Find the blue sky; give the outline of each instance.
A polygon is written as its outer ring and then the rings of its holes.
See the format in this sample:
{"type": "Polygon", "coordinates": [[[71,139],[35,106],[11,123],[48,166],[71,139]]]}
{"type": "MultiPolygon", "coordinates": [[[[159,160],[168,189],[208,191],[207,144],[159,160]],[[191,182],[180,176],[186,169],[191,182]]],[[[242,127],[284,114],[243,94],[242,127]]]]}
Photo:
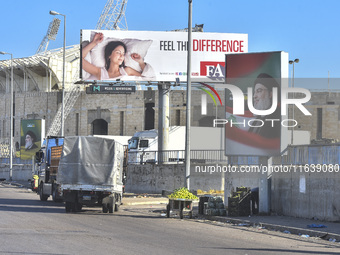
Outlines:
{"type": "MultiPolygon", "coordinates": [[[[193,24],[204,24],[204,32],[239,33],[244,33],[248,34],[249,45],[248,52],[281,51],[289,52],[290,59],[300,58],[300,62],[295,65],[295,78],[327,78],[329,73],[331,78],[340,78],[340,14],[340,0],[287,0],[283,1],[263,0],[256,1],[252,0],[193,0],[193,24]]],[[[54,17],[48,13],[51,9],[66,15],[66,45],[78,44],[80,40],[80,29],[94,29],[105,5],[107,0],[85,1],[67,0],[49,1],[43,0],[12,0],[2,3],[0,16],[1,34],[0,50],[12,53],[15,58],[26,57],[35,54],[47,31],[48,26],[54,17]]],[[[126,14],[129,30],[158,31],[165,31],[186,28],[188,23],[188,0],[128,0],[126,14]]],[[[61,26],[56,41],[50,41],[49,49],[63,47],[63,22],[61,26]]],[[[340,89],[340,83],[332,82],[332,89],[340,89]]],[[[0,55],[0,60],[7,58],[0,55]]]]}

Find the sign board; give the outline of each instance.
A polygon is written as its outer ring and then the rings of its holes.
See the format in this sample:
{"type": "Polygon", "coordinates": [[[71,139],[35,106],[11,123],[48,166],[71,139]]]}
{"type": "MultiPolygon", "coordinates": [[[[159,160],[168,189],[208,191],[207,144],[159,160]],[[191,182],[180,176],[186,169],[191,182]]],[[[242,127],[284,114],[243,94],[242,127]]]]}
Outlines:
{"type": "Polygon", "coordinates": [[[86,93],[89,94],[131,94],[131,93],[136,91],[136,90],[135,86],[120,86],[102,85],[91,85],[88,87],[86,87],[86,93]]]}
{"type": "Polygon", "coordinates": [[[34,154],[41,149],[42,141],[44,140],[45,136],[45,120],[43,119],[27,119],[25,120],[21,120],[21,134],[20,145],[21,143],[20,150],[20,158],[24,160],[28,160],[33,158],[31,157],[36,155],[34,154]]]}
{"type": "MultiPolygon", "coordinates": [[[[188,32],[129,31],[104,30],[81,30],[81,57],[82,55],[80,79],[83,81],[93,81],[97,80],[104,81],[120,80],[123,81],[164,81],[175,82],[176,78],[182,81],[187,81],[187,66],[188,32]]],[[[225,79],[225,54],[236,53],[244,53],[248,52],[248,34],[220,33],[212,33],[192,32],[192,48],[191,77],[193,82],[197,81],[208,82],[216,81],[223,82],[225,79]]]]}
{"type": "Polygon", "coordinates": [[[258,53],[236,54],[226,55],[226,84],[225,97],[226,117],[225,122],[226,131],[225,135],[226,139],[225,147],[227,155],[264,156],[268,156],[279,155],[283,146],[281,146],[281,140],[286,142],[288,139],[281,139],[288,125],[287,116],[282,116],[281,106],[281,95],[288,86],[288,54],[284,52],[266,52],[262,53],[258,53]]]}

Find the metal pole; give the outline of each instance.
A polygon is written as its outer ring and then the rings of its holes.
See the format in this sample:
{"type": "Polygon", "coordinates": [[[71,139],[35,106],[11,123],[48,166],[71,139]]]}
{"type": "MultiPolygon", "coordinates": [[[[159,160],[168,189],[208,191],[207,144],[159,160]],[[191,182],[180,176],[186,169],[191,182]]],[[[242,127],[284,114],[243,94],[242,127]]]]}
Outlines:
{"type": "Polygon", "coordinates": [[[163,109],[164,105],[163,100],[164,100],[163,93],[163,87],[162,83],[158,83],[158,91],[159,99],[158,103],[159,105],[158,124],[158,156],[157,158],[158,164],[163,164],[163,125],[164,127],[163,118],[163,113],[164,115],[163,109]]]}
{"type": "Polygon", "coordinates": [[[191,114],[191,63],[191,59],[192,41],[191,36],[192,38],[192,0],[188,0],[189,6],[188,28],[188,45],[187,66],[187,81],[186,112],[186,134],[185,151],[185,155],[186,177],[186,186],[190,191],[190,159],[191,161],[190,154],[190,136],[191,114]]]}
{"type": "MultiPolygon", "coordinates": [[[[295,63],[299,63],[299,59],[294,59],[296,60],[289,60],[289,64],[292,64],[293,66],[292,79],[292,83],[291,85],[293,89],[294,87],[294,83],[295,79],[294,75],[295,63]]],[[[291,132],[291,145],[293,145],[293,141],[294,133],[293,135],[294,129],[294,127],[292,127],[291,132]]],[[[295,109],[293,104],[292,109],[292,119],[294,119],[294,111],[295,109]]],[[[295,96],[294,93],[293,91],[292,98],[294,99],[295,96]]]]}
{"type": "Polygon", "coordinates": [[[12,181],[13,162],[13,93],[14,95],[13,88],[13,78],[14,80],[13,71],[13,55],[11,54],[10,53],[11,57],[11,89],[10,112],[10,165],[9,180],[12,181]]]}
{"type": "Polygon", "coordinates": [[[13,160],[13,119],[13,86],[14,82],[13,81],[14,78],[13,73],[13,54],[1,51],[0,50],[0,54],[3,55],[8,54],[6,55],[11,55],[11,85],[10,92],[10,146],[9,159],[10,163],[9,180],[12,181],[13,160]]]}
{"type": "Polygon", "coordinates": [[[64,99],[65,81],[65,59],[66,35],[66,15],[53,11],[48,12],[52,15],[60,15],[64,17],[64,34],[63,51],[63,72],[62,89],[62,98],[61,115],[61,135],[63,138],[64,134],[64,99]]]}
{"type": "MultiPolygon", "coordinates": [[[[294,127],[292,127],[291,138],[291,145],[293,145],[294,131],[294,127]]],[[[292,81],[292,88],[294,88],[294,63],[293,61],[293,66],[292,81]]],[[[294,105],[292,105],[292,119],[294,119],[294,105]]],[[[294,100],[294,93],[293,91],[292,97],[294,100]]]]}
{"type": "Polygon", "coordinates": [[[62,90],[62,104],[61,121],[61,136],[64,137],[64,102],[65,79],[65,54],[66,48],[65,50],[66,44],[66,15],[64,15],[60,14],[64,17],[64,34],[63,51],[63,73],[62,90]]]}

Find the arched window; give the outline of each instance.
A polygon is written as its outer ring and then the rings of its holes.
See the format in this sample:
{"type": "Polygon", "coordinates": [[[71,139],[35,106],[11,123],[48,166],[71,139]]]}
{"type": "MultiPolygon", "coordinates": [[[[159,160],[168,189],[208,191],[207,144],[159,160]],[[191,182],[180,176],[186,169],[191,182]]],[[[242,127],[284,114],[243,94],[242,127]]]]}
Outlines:
{"type": "Polygon", "coordinates": [[[108,122],[102,119],[97,119],[92,122],[92,135],[108,135],[108,122]]]}

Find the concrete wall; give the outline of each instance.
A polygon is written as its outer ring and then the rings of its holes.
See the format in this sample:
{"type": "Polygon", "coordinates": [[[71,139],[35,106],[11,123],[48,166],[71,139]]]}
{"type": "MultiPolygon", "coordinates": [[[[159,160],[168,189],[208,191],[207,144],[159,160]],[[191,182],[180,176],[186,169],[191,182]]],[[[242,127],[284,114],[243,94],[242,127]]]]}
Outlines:
{"type": "MultiPolygon", "coordinates": [[[[185,186],[185,168],[184,164],[179,164],[155,165],[148,164],[146,165],[129,165],[128,170],[126,188],[126,192],[141,193],[161,193],[163,189],[171,191],[173,190],[185,186]]],[[[211,174],[205,170],[203,165],[191,165],[190,185],[190,189],[195,190],[199,189],[207,191],[214,189],[215,190],[224,190],[224,177],[223,173],[213,173],[211,174]]]]}
{"type": "Polygon", "coordinates": [[[303,172],[297,171],[299,172],[283,173],[275,173],[271,179],[271,210],[281,215],[286,215],[295,217],[310,218],[317,218],[321,220],[334,221],[340,221],[340,172],[331,172],[319,173],[303,172]]]}
{"type": "MultiPolygon", "coordinates": [[[[28,164],[23,164],[17,165],[13,164],[12,173],[12,180],[15,181],[27,181],[27,180],[32,178],[32,163],[26,163],[28,164]]],[[[9,170],[9,165],[7,164],[0,164],[0,178],[4,178],[7,180],[9,180],[10,173],[9,170]]]]}

